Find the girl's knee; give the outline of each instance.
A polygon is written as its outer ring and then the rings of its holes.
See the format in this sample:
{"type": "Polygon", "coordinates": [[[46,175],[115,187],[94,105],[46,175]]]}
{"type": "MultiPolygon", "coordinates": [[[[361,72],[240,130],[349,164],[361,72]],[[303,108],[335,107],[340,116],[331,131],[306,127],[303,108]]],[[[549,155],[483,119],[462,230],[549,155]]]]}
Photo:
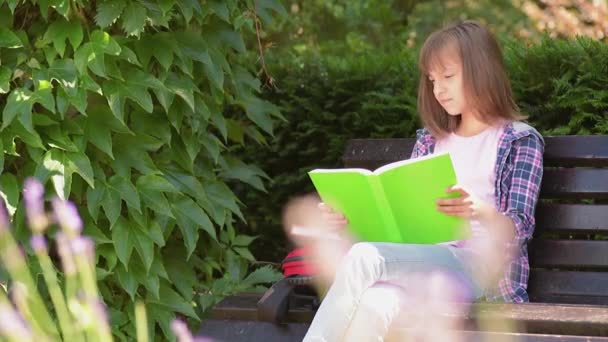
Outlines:
{"type": "Polygon", "coordinates": [[[351,247],[345,256],[343,266],[346,269],[356,272],[374,270],[372,271],[380,272],[382,264],[384,263],[384,259],[378,250],[374,243],[364,242],[358,242],[351,247]]]}

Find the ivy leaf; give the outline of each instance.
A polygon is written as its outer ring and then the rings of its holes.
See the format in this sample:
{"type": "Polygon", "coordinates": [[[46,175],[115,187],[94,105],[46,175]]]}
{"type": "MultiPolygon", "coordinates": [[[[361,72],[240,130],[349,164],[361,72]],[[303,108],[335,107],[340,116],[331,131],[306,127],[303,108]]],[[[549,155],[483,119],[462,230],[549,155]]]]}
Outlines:
{"type": "Polygon", "coordinates": [[[222,163],[223,171],[219,174],[223,177],[229,179],[236,179],[246,183],[261,191],[266,192],[266,191],[261,178],[271,179],[262,170],[255,166],[247,164],[236,158],[229,156],[225,156],[222,163]]]}
{"type": "Polygon", "coordinates": [[[142,229],[136,225],[132,225],[131,232],[133,234],[135,242],[135,248],[140,256],[145,268],[147,274],[150,270],[152,264],[154,256],[154,246],[153,242],[150,238],[142,229]]]}
{"type": "Polygon", "coordinates": [[[99,213],[99,209],[104,198],[106,189],[105,186],[98,183],[95,188],[87,188],[86,198],[87,200],[87,208],[94,222],[97,223],[99,213]]]}
{"type": "Polygon", "coordinates": [[[206,213],[191,199],[185,196],[178,196],[176,200],[171,204],[173,212],[175,216],[183,236],[187,251],[188,258],[191,255],[195,248],[199,237],[198,234],[198,228],[200,227],[208,233],[213,239],[217,241],[215,229],[206,213]]]}
{"type": "Polygon", "coordinates": [[[250,273],[243,281],[243,284],[250,286],[261,284],[274,283],[284,277],[281,273],[269,266],[263,266],[250,273]]]}
{"type": "Polygon", "coordinates": [[[83,40],[83,34],[82,27],[79,22],[70,22],[62,19],[58,19],[50,24],[49,27],[43,37],[44,41],[52,41],[55,49],[62,59],[64,56],[65,50],[66,38],[70,42],[74,50],[76,50],[83,40]]]}
{"type": "Polygon", "coordinates": [[[85,74],[87,66],[94,74],[102,77],[106,77],[105,53],[106,54],[114,56],[119,56],[122,50],[119,44],[106,32],[100,30],[92,31],[90,42],[86,43],[77,50],[74,57],[76,66],[80,74],[85,74]]]}
{"type": "Polygon", "coordinates": [[[33,100],[38,103],[39,103],[45,108],[54,114],[56,112],[55,105],[55,100],[54,96],[52,92],[52,84],[48,81],[44,80],[40,80],[35,91],[33,95],[33,100]]]}
{"type": "Polygon", "coordinates": [[[150,300],[149,303],[157,304],[173,311],[178,312],[196,320],[197,321],[201,321],[194,311],[191,303],[185,300],[176,292],[172,289],[163,281],[160,286],[159,296],[160,300],[150,300]]]}
{"type": "Polygon", "coordinates": [[[167,266],[167,271],[172,282],[184,298],[189,301],[193,299],[193,288],[198,282],[197,278],[194,272],[194,268],[186,262],[187,257],[182,248],[177,248],[173,247],[167,249],[165,253],[166,257],[164,259],[167,266]]]}
{"type": "Polygon", "coordinates": [[[17,209],[19,201],[19,189],[18,185],[19,183],[14,175],[9,173],[5,173],[0,176],[0,195],[4,200],[7,209],[10,216],[12,217],[15,213],[17,209]]]}
{"type": "Polygon", "coordinates": [[[108,187],[107,191],[113,191],[119,194],[120,198],[126,202],[128,206],[134,209],[139,213],[141,213],[141,209],[140,200],[137,190],[133,184],[127,179],[118,175],[113,175],[109,180],[107,184],[108,187]]]}
{"type": "Polygon", "coordinates": [[[180,191],[174,187],[172,183],[171,183],[165,178],[158,175],[150,174],[144,175],[139,177],[136,183],[138,190],[146,190],[163,192],[174,193],[179,193],[180,191]]]}
{"type": "Polygon", "coordinates": [[[18,37],[18,36],[14,34],[12,30],[9,29],[4,27],[0,27],[0,48],[7,48],[11,49],[23,47],[23,45],[21,41],[18,37]]]}
{"type": "Polygon", "coordinates": [[[159,33],[147,43],[150,44],[154,44],[155,49],[151,49],[152,54],[157,60],[165,70],[169,70],[173,63],[174,54],[177,49],[177,44],[173,36],[166,33],[159,33]]]}
{"type": "Polygon", "coordinates": [[[143,31],[146,19],[147,19],[147,13],[146,8],[137,2],[131,1],[126,7],[122,16],[122,26],[124,31],[129,35],[134,35],[138,37],[143,31]]]}
{"type": "Polygon", "coordinates": [[[194,91],[198,89],[193,82],[191,78],[177,75],[178,74],[171,72],[173,73],[169,73],[168,77],[165,81],[166,86],[169,90],[182,98],[194,112],[195,109],[194,96],[194,91]]]}
{"type": "Polygon", "coordinates": [[[35,172],[35,177],[39,179],[44,183],[50,177],[56,193],[61,200],[67,200],[71,191],[72,173],[66,165],[68,163],[66,159],[63,151],[56,149],[51,149],[44,155],[42,164],[38,165],[35,172]]]}
{"type": "Polygon", "coordinates": [[[9,92],[10,88],[10,83],[12,74],[12,70],[9,68],[5,66],[0,66],[0,94],[4,94],[9,92]]]}
{"type": "Polygon", "coordinates": [[[115,80],[106,81],[103,85],[103,89],[114,115],[123,123],[123,113],[124,99],[129,98],[133,100],[143,108],[146,112],[151,113],[153,109],[153,103],[149,92],[149,88],[165,88],[162,82],[150,74],[137,69],[125,68],[125,74],[130,76],[123,81],[113,81],[115,80]]]}
{"type": "Polygon", "coordinates": [[[111,131],[114,127],[115,131],[117,126],[112,124],[115,120],[109,110],[104,106],[97,106],[97,107],[89,111],[84,130],[84,138],[105,153],[112,159],[115,159],[112,151],[112,142],[111,131]]]}
{"type": "Polygon", "coordinates": [[[131,300],[135,300],[135,294],[138,287],[138,283],[134,276],[132,272],[129,272],[127,267],[119,266],[114,271],[118,279],[118,280],[122,287],[128,293],[131,298],[131,300]]]}
{"type": "Polygon", "coordinates": [[[185,1],[181,1],[177,2],[180,7],[181,10],[187,24],[192,18],[195,11],[199,16],[202,12],[202,8],[200,6],[199,1],[195,0],[183,0],[185,1]]]}
{"type": "Polygon", "coordinates": [[[103,28],[112,25],[116,21],[123,11],[126,5],[124,0],[106,0],[108,1],[99,2],[97,6],[97,13],[95,17],[95,21],[97,25],[103,28]]]}
{"type": "Polygon", "coordinates": [[[130,175],[131,168],[134,168],[143,174],[150,174],[159,173],[158,169],[150,157],[147,151],[155,151],[163,145],[158,140],[143,133],[138,133],[136,136],[124,134],[116,135],[113,141],[116,147],[114,150],[115,156],[115,161],[113,165],[114,170],[119,174],[126,176],[130,175]]]}
{"type": "Polygon", "coordinates": [[[108,189],[105,190],[103,199],[101,204],[108,219],[110,223],[110,226],[114,226],[117,222],[120,216],[122,203],[120,196],[116,191],[111,191],[108,189]]]}
{"type": "Polygon", "coordinates": [[[131,228],[132,224],[123,218],[121,216],[112,227],[112,239],[114,243],[114,246],[117,256],[127,271],[128,270],[128,266],[131,255],[136,242],[133,235],[134,234],[130,231],[134,228],[131,228]]]}
{"type": "Polygon", "coordinates": [[[17,88],[10,93],[3,111],[2,124],[1,130],[2,130],[9,126],[18,113],[22,118],[30,116],[29,127],[25,126],[31,133],[33,130],[31,123],[31,115],[33,103],[32,94],[30,90],[22,88],[17,88]]]}
{"type": "Polygon", "coordinates": [[[76,96],[78,92],[77,74],[78,74],[73,60],[65,58],[66,59],[60,59],[53,61],[48,69],[48,75],[50,80],[56,80],[60,83],[67,94],[71,96],[76,96]]]}

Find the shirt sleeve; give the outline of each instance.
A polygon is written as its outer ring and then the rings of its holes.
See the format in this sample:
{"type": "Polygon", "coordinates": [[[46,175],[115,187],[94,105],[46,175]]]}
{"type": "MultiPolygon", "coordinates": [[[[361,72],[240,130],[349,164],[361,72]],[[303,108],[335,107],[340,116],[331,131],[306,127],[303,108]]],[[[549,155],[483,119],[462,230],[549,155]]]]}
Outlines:
{"type": "Polygon", "coordinates": [[[425,140],[426,134],[424,129],[418,129],[416,132],[416,141],[411,154],[410,158],[415,158],[423,156],[427,153],[428,147],[428,143],[425,143],[425,140]]]}
{"type": "Polygon", "coordinates": [[[543,172],[543,160],[544,144],[541,138],[535,134],[531,134],[515,141],[512,152],[513,162],[513,169],[508,196],[507,208],[504,214],[512,219],[516,230],[515,235],[518,242],[523,243],[527,242],[533,235],[535,224],[534,212],[538,200],[543,172]]]}

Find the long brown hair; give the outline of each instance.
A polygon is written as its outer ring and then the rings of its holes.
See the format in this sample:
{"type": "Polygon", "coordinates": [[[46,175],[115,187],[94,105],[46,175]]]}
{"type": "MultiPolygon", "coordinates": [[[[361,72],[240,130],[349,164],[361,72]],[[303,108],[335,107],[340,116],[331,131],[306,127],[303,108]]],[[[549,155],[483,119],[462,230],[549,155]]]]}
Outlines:
{"type": "Polygon", "coordinates": [[[462,64],[464,93],[467,98],[467,102],[475,108],[480,120],[486,123],[491,124],[500,119],[512,121],[524,119],[526,116],[521,115],[513,97],[510,82],[506,74],[502,53],[494,35],[484,26],[475,21],[462,21],[448,26],[431,34],[426,40],[420,52],[419,61],[420,76],[418,94],[418,108],[424,126],[436,137],[441,137],[457,128],[461,117],[449,115],[438,102],[433,93],[433,85],[428,76],[431,69],[441,62],[441,55],[452,50],[457,52],[462,64]]]}

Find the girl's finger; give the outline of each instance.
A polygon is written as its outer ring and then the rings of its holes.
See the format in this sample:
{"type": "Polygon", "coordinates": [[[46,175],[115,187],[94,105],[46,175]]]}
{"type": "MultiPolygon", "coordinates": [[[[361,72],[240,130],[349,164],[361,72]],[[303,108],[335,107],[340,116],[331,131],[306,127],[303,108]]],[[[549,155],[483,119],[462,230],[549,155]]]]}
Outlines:
{"type": "Polygon", "coordinates": [[[470,195],[468,193],[462,186],[458,185],[455,185],[447,188],[446,193],[451,193],[455,192],[460,193],[462,197],[466,197],[470,195]]]}

